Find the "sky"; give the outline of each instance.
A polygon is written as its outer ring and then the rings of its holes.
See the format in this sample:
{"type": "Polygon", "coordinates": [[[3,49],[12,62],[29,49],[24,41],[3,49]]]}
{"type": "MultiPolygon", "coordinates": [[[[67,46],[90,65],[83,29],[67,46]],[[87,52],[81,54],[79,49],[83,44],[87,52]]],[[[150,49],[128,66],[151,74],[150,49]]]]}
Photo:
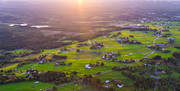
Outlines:
{"type": "MultiPolygon", "coordinates": [[[[44,1],[45,2],[45,1],[63,1],[63,0],[0,0],[0,1],[44,1]]],[[[180,0],[137,0],[137,1],[180,1],[180,0]]],[[[123,0],[95,0],[95,1],[123,1],[123,0]]],[[[78,1],[78,0],[64,0],[64,1],[78,1]]],[[[129,1],[135,1],[135,0],[129,0],[129,1]]],[[[124,0],[124,1],[128,1],[128,0],[124,0]]],[[[84,0],[84,1],[87,1],[87,0],[84,0]]],[[[92,0],[89,0],[92,1],[92,0]]],[[[80,0],[79,1],[80,1],[80,0]]],[[[82,0],[83,1],[83,0],[82,0]]]]}
{"type": "Polygon", "coordinates": [[[90,2],[110,2],[123,1],[172,1],[170,2],[175,1],[180,1],[180,0],[0,0],[1,3],[1,1],[6,2],[17,1],[30,2],[34,3],[41,2],[45,3],[52,2],[60,2],[64,1],[70,3],[68,2],[72,3],[71,2],[73,3],[76,2],[80,3],[79,2],[83,3],[81,2],[87,2],[85,3],[90,2]]]}

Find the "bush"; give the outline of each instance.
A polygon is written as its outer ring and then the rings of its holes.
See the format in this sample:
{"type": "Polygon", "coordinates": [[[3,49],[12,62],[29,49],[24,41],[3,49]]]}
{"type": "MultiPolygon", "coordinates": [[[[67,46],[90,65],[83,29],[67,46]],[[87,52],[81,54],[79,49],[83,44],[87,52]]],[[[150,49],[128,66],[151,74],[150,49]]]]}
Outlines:
{"type": "Polygon", "coordinates": [[[180,51],[176,52],[174,52],[173,55],[175,58],[180,59],[180,51]]]}

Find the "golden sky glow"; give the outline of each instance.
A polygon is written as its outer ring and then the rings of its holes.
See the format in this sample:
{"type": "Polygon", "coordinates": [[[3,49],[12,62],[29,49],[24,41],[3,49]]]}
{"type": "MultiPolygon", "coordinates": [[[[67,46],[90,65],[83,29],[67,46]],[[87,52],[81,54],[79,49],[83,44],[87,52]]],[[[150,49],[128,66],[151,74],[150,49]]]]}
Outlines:
{"type": "Polygon", "coordinates": [[[78,0],[78,3],[81,4],[82,4],[83,0],[78,0]]]}
{"type": "Polygon", "coordinates": [[[83,0],[78,0],[78,4],[80,8],[81,6],[82,8],[83,0]]]}
{"type": "Polygon", "coordinates": [[[85,0],[77,0],[78,7],[80,10],[81,11],[83,7],[83,1],[85,0]]]}

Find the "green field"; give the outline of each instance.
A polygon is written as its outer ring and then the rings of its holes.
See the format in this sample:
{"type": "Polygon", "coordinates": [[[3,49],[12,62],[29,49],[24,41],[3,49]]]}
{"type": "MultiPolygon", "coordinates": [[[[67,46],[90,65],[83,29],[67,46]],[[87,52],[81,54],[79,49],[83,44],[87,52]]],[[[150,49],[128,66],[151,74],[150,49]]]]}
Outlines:
{"type": "Polygon", "coordinates": [[[0,91],[39,91],[41,89],[52,88],[53,84],[45,83],[40,83],[42,82],[37,83],[33,82],[15,82],[17,83],[13,83],[2,85],[0,87],[0,91]]]}
{"type": "MultiPolygon", "coordinates": [[[[103,73],[103,72],[109,72],[107,73],[103,74],[99,76],[98,76],[102,81],[109,80],[119,80],[125,83],[125,87],[121,89],[117,89],[117,90],[122,91],[132,91],[134,88],[133,83],[135,82],[129,78],[124,76],[119,72],[114,71],[110,72],[107,71],[109,71],[115,66],[140,66],[146,64],[142,62],[129,63],[115,62],[114,62],[107,60],[102,59],[102,55],[103,56],[109,52],[116,52],[116,53],[120,52],[121,56],[118,56],[117,59],[120,60],[131,59],[137,61],[144,58],[147,54],[149,59],[153,58],[154,56],[158,55],[162,56],[162,58],[166,59],[174,57],[171,55],[175,52],[180,51],[180,49],[174,48],[174,46],[177,46],[180,42],[180,31],[177,31],[180,27],[175,25],[169,28],[170,32],[173,35],[170,37],[175,37],[175,43],[165,48],[166,50],[170,50],[170,52],[168,53],[164,53],[161,51],[156,51],[148,56],[149,53],[153,52],[153,50],[146,47],[153,45],[153,41],[159,36],[152,34],[155,32],[151,31],[146,32],[140,31],[134,31],[134,32],[127,30],[111,32],[109,36],[103,37],[105,36],[101,36],[91,40],[86,41],[80,43],[99,42],[103,42],[104,46],[103,48],[99,49],[90,49],[91,45],[78,47],[79,42],[75,42],[71,45],[65,46],[69,49],[66,51],[61,51],[61,48],[43,50],[42,54],[47,54],[48,52],[49,56],[45,58],[50,60],[53,59],[53,55],[66,56],[68,58],[64,60],[55,60],[41,64],[40,65],[38,61],[32,62],[28,62],[28,64],[23,65],[17,68],[18,64],[13,64],[6,67],[0,69],[5,71],[17,69],[17,71],[12,73],[14,73],[18,76],[22,76],[23,77],[27,74],[20,71],[25,71],[30,69],[32,68],[35,70],[48,72],[46,71],[63,71],[69,73],[75,71],[79,72],[77,76],[82,76],[86,74],[89,74],[94,75],[99,72],[103,73]],[[121,37],[128,37],[131,35],[135,36],[128,39],[133,40],[135,40],[140,42],[143,44],[121,44],[117,42],[117,39],[121,37]],[[92,63],[96,63],[99,62],[103,62],[106,66],[93,67],[92,69],[87,69],[86,70],[85,65],[92,63]],[[64,66],[60,65],[58,66],[54,66],[56,62],[60,62],[64,61],[66,64],[71,63],[73,64],[68,66],[68,65],[64,66]],[[121,34],[116,37],[110,37],[117,33],[121,32],[121,34]],[[83,52],[77,52],[77,49],[79,49],[83,52]]],[[[39,89],[51,88],[55,84],[41,83],[41,82],[37,84],[33,82],[20,82],[18,83],[13,83],[2,85],[0,85],[0,91],[39,91],[39,89]]],[[[58,86],[58,90],[61,91],[73,91],[73,89],[79,90],[83,88],[85,86],[79,85],[72,83],[66,85],[62,86],[58,86]]],[[[168,43],[168,39],[163,37],[160,37],[160,38],[156,40],[156,44],[161,43],[168,43]]],[[[22,54],[26,52],[30,53],[30,51],[24,50],[17,50],[10,53],[15,54],[22,54]]],[[[153,26],[154,22],[146,24],[143,25],[149,26],[152,29],[157,29],[159,30],[163,27],[157,27],[153,26]]],[[[171,75],[175,77],[180,77],[180,73],[175,72],[171,75]]],[[[36,55],[31,55],[26,58],[32,58],[38,56],[36,55]]],[[[180,24],[179,22],[171,22],[174,24],[180,24]]],[[[63,41],[66,42],[73,42],[70,40],[66,40],[68,41],[63,41]]],[[[167,75],[163,75],[160,77],[167,77],[167,75]]],[[[24,60],[22,59],[26,57],[20,57],[19,59],[24,60]]],[[[103,29],[104,32],[107,29],[103,29]]],[[[164,69],[163,66],[162,69],[164,69]]]]}

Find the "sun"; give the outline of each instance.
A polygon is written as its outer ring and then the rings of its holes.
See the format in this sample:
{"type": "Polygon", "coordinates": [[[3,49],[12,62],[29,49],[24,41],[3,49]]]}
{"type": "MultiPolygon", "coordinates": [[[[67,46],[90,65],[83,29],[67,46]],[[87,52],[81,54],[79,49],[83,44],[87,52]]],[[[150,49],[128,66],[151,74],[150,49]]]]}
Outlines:
{"type": "Polygon", "coordinates": [[[84,0],[78,0],[77,3],[78,3],[78,7],[81,8],[82,8],[83,4],[84,4],[84,0]]]}
{"type": "Polygon", "coordinates": [[[84,0],[79,0],[77,1],[82,2],[84,0]]]}
{"type": "Polygon", "coordinates": [[[83,0],[78,0],[78,3],[81,5],[83,2],[83,0]]]}

